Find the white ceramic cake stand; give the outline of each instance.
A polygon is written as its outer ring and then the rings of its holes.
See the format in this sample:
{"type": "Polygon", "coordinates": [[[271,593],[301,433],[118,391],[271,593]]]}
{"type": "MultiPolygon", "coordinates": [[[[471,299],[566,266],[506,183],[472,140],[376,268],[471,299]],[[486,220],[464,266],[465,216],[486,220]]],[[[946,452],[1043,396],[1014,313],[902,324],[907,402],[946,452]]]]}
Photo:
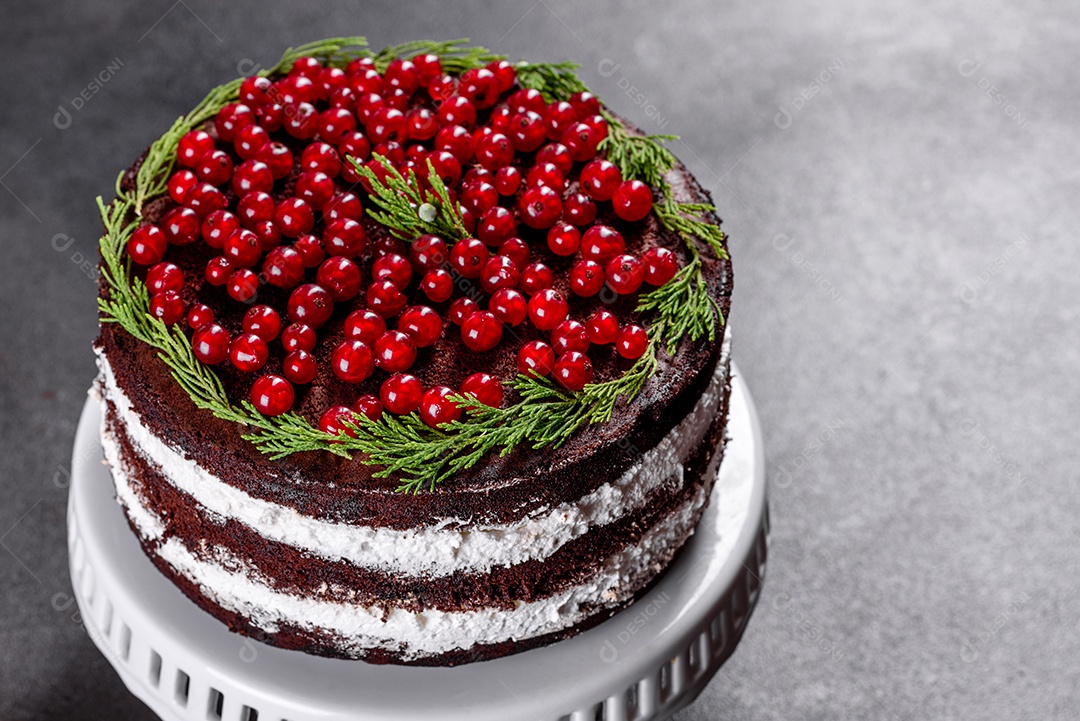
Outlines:
{"type": "Polygon", "coordinates": [[[108,469],[101,463],[97,402],[91,398],[84,407],[76,437],[68,518],[71,577],[87,630],[133,694],[166,720],[290,721],[354,719],[364,721],[638,721],[667,719],[695,698],[737,645],[757,600],[765,567],[768,524],[763,454],[757,418],[744,382],[735,376],[732,386],[728,445],[712,500],[692,539],[659,583],[631,607],[575,638],[500,659],[450,668],[383,666],[317,657],[264,645],[233,633],[182,595],[144,556],[115,499],[108,469]]]}

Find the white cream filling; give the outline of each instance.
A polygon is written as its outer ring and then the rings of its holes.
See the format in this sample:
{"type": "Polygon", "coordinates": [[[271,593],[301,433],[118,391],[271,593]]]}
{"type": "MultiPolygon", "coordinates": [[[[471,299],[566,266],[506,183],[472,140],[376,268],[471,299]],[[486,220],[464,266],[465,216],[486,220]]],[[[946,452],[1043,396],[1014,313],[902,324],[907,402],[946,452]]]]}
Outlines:
{"type": "MultiPolygon", "coordinates": [[[[361,656],[372,647],[390,650],[408,660],[510,640],[523,640],[572,627],[596,611],[597,606],[613,606],[629,599],[668,557],[673,545],[690,530],[697,511],[707,501],[709,485],[703,485],[693,498],[650,529],[636,545],[629,546],[608,558],[603,568],[597,570],[586,583],[539,601],[520,604],[512,610],[489,609],[459,612],[389,610],[384,619],[384,609],[327,601],[280,592],[267,585],[258,571],[218,546],[209,549],[216,563],[196,557],[175,537],[158,545],[158,555],[217,604],[244,617],[258,627],[272,634],[285,624],[330,636],[348,655],[361,656]]],[[[132,490],[124,467],[116,464],[113,473],[118,492],[141,535],[152,540],[160,538],[161,521],[145,508],[132,490]]],[[[114,439],[106,433],[107,454],[116,452],[114,439]]]]}
{"type": "Polygon", "coordinates": [[[575,502],[565,503],[514,523],[459,528],[467,519],[447,518],[431,526],[405,530],[338,523],[300,514],[295,509],[254,497],[224,482],[147,429],[126,395],[119,388],[107,359],[99,353],[102,393],[116,408],[131,442],[144,457],[164,471],[162,476],[213,514],[241,522],[263,536],[331,560],[343,559],[360,567],[415,576],[441,577],[461,571],[484,573],[494,568],[549,557],[566,543],[598,527],[614,521],[642,506],[649,493],[681,469],[683,462],[704,437],[720,406],[728,373],[729,339],[725,330],[722,355],[713,378],[694,409],[652,449],[618,479],[603,485],[575,502]]]}

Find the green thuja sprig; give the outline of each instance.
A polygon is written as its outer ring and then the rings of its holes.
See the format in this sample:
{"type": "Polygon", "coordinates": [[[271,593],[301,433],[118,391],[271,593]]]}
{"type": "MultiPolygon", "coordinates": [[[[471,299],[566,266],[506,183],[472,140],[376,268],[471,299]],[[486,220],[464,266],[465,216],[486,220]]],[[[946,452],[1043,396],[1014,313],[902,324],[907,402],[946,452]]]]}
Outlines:
{"type": "Polygon", "coordinates": [[[371,200],[383,210],[369,209],[368,213],[371,218],[388,228],[395,237],[410,241],[423,234],[436,234],[452,242],[468,236],[459,209],[451,199],[448,190],[429,159],[427,163],[426,181],[430,186],[430,190],[425,189],[411,168],[407,178],[400,173],[389,160],[375,153],[372,157],[385,169],[386,176],[381,180],[372,169],[347,156],[347,160],[368,180],[372,190],[371,200]]]}
{"type": "Polygon", "coordinates": [[[443,71],[447,73],[459,74],[467,70],[483,67],[492,62],[506,57],[495,54],[485,48],[477,46],[471,47],[467,46],[468,38],[447,41],[414,41],[388,47],[373,56],[375,67],[380,73],[384,73],[392,61],[398,58],[411,59],[423,54],[434,54],[439,56],[443,71]]]}
{"type": "Polygon", "coordinates": [[[588,90],[574,72],[580,65],[569,61],[554,63],[533,63],[522,61],[515,65],[518,82],[525,88],[538,90],[547,102],[564,101],[574,94],[588,90]]]}

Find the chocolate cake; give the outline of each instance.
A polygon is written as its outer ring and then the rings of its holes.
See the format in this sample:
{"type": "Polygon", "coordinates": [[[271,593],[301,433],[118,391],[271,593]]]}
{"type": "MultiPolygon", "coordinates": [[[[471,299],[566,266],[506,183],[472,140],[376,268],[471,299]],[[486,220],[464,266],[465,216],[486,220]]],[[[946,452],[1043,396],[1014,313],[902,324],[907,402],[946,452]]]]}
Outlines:
{"type": "Polygon", "coordinates": [[[732,282],[725,241],[708,194],[662,145],[602,106],[564,63],[516,63],[455,43],[412,43],[373,54],[355,38],[325,41],[291,51],[272,70],[217,88],[119,177],[116,201],[103,206],[101,333],[96,345],[102,440],[120,503],[148,558],[189,598],[235,631],[283,648],[379,663],[450,665],[498,657],[573,636],[626,607],[657,581],[690,536],[709,499],[723,453],[730,378],[726,322],[732,282]]]}

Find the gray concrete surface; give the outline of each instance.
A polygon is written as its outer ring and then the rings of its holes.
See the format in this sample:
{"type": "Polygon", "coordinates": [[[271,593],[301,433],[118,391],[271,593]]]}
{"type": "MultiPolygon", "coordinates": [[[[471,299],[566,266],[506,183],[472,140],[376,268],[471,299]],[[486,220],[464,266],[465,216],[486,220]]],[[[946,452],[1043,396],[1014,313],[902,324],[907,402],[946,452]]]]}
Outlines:
{"type": "Polygon", "coordinates": [[[276,3],[257,7],[167,0],[163,2],[5,3],[0,11],[3,57],[0,162],[0,459],[0,717],[7,719],[150,719],[150,713],[126,691],[73,618],[65,555],[65,475],[76,419],[94,370],[89,345],[95,333],[94,285],[83,265],[95,252],[98,223],[92,198],[109,194],[116,173],[211,85],[235,77],[240,60],[270,61],[288,44],[349,32],[366,34],[374,46],[420,37],[466,37],[511,55],[580,61],[584,78],[613,106],[650,130],[681,134],[675,150],[713,191],[731,238],[737,268],[735,355],[760,407],[770,468],[775,529],[765,594],[741,646],[699,701],[678,719],[1064,719],[1077,717],[1080,542],[1075,427],[1080,402],[1077,267],[1080,262],[1076,67],[1080,67],[1080,14],[1071,3],[790,2],[466,3],[276,3]]]}

